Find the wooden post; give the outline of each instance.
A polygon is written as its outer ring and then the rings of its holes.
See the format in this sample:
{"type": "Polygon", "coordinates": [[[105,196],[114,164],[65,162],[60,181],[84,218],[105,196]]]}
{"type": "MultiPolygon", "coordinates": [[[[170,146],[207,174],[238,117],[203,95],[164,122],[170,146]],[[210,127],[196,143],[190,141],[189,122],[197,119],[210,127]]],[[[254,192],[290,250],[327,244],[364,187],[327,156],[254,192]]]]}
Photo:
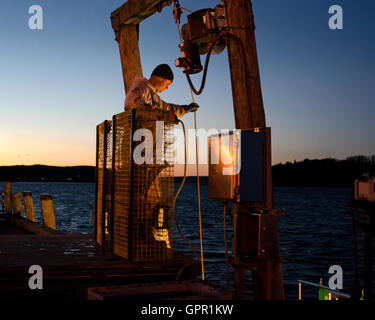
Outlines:
{"type": "Polygon", "coordinates": [[[20,192],[13,194],[12,199],[13,208],[13,212],[16,216],[23,217],[23,209],[21,199],[21,192],[20,192]]]}
{"type": "MultiPolygon", "coordinates": [[[[236,129],[246,129],[266,126],[266,122],[261,87],[254,29],[255,29],[251,0],[223,0],[227,12],[228,26],[237,27],[229,30],[233,37],[228,38],[228,56],[230,69],[236,129]]],[[[284,290],[277,232],[277,219],[270,219],[268,230],[264,232],[267,238],[266,263],[265,270],[258,272],[253,272],[253,281],[257,299],[284,299],[284,290]]],[[[266,208],[273,208],[273,193],[271,169],[271,159],[270,155],[264,159],[265,175],[264,183],[265,187],[265,201],[259,205],[266,208]]],[[[244,277],[247,269],[239,263],[240,257],[235,257],[235,275],[236,299],[244,299],[244,277]]],[[[249,205],[241,203],[237,206],[233,206],[234,214],[240,214],[249,205]]],[[[235,234],[235,241],[246,241],[246,234],[235,234]]],[[[270,139],[267,143],[270,149],[270,139]]]]}
{"type": "Polygon", "coordinates": [[[23,199],[25,210],[26,215],[26,219],[32,221],[32,222],[36,222],[36,221],[33,202],[32,197],[32,192],[23,192],[23,199]]]}
{"type": "Polygon", "coordinates": [[[141,61],[139,50],[138,41],[138,26],[133,24],[128,24],[119,26],[119,37],[118,42],[122,68],[124,84],[126,93],[132,84],[134,79],[136,75],[143,76],[142,70],[141,61]]]}
{"type": "Polygon", "coordinates": [[[7,214],[11,214],[12,212],[12,191],[11,184],[10,182],[6,182],[4,183],[5,189],[5,211],[7,214]]]}
{"type": "Polygon", "coordinates": [[[228,40],[228,54],[232,86],[232,90],[236,128],[241,129],[247,129],[257,127],[264,127],[266,123],[260,81],[259,70],[254,31],[255,27],[251,1],[247,0],[224,0],[226,7],[228,22],[229,26],[237,27],[242,29],[230,29],[230,33],[236,37],[228,40]],[[235,38],[239,39],[236,42],[235,38]]]}
{"type": "Polygon", "coordinates": [[[364,243],[364,288],[365,286],[364,294],[365,292],[364,298],[367,302],[372,300],[372,275],[373,277],[372,270],[372,234],[370,233],[363,233],[364,243]]]}
{"type": "Polygon", "coordinates": [[[53,200],[51,195],[45,194],[41,194],[40,196],[41,204],[41,208],[43,224],[47,227],[55,230],[56,228],[54,211],[53,200]]]}

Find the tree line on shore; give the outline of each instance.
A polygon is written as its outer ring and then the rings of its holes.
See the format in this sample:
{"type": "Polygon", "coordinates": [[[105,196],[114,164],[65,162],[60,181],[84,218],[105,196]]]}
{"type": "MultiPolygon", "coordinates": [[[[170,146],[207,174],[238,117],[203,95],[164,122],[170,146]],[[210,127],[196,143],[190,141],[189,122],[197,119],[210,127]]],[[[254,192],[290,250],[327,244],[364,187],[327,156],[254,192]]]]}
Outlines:
{"type": "MultiPolygon", "coordinates": [[[[298,161],[275,164],[272,168],[273,181],[275,186],[297,186],[301,185],[318,186],[353,186],[354,180],[366,173],[375,173],[375,155],[369,156],[358,155],[349,157],[343,160],[339,160],[331,158],[298,161]]],[[[45,181],[66,182],[95,182],[95,167],[91,166],[75,166],[65,167],[38,165],[25,166],[0,166],[0,181],[9,181],[13,182],[22,181],[37,181],[41,182],[45,181]]],[[[196,177],[188,177],[186,182],[196,182],[196,177]]],[[[209,179],[206,177],[201,177],[201,182],[206,183],[209,179]]],[[[176,177],[176,182],[181,181],[182,177],[176,177]]]]}

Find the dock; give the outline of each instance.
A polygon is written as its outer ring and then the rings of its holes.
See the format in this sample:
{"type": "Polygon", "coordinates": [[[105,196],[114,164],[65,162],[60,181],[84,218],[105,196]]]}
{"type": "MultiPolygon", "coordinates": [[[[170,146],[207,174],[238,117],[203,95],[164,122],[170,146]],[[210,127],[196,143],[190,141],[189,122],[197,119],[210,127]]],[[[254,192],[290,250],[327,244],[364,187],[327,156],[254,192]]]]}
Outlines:
{"type": "Polygon", "coordinates": [[[103,251],[102,247],[96,243],[92,234],[81,234],[65,233],[47,228],[35,222],[29,221],[25,218],[7,214],[0,214],[0,298],[31,297],[44,297],[49,298],[86,300],[89,288],[149,283],[166,282],[180,280],[194,280],[200,273],[200,262],[191,259],[174,250],[172,259],[159,261],[146,261],[136,262],[127,260],[108,251],[103,251]],[[29,274],[29,268],[34,265],[42,266],[43,273],[43,290],[38,289],[30,290],[28,283],[33,273],[29,274]]]}

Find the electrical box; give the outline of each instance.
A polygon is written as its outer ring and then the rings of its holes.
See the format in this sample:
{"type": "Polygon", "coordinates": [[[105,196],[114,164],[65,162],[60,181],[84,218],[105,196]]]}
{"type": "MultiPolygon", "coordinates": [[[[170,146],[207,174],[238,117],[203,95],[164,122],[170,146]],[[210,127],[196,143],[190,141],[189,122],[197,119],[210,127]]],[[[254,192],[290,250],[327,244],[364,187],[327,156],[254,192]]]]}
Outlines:
{"type": "Polygon", "coordinates": [[[256,128],[247,130],[236,130],[216,135],[209,137],[209,171],[208,194],[209,198],[219,200],[230,200],[238,202],[263,202],[265,198],[265,168],[266,164],[270,162],[270,128],[256,128]]]}
{"type": "Polygon", "coordinates": [[[362,179],[355,180],[355,200],[366,201],[371,202],[375,202],[375,179],[372,175],[368,174],[360,178],[362,179]]]}

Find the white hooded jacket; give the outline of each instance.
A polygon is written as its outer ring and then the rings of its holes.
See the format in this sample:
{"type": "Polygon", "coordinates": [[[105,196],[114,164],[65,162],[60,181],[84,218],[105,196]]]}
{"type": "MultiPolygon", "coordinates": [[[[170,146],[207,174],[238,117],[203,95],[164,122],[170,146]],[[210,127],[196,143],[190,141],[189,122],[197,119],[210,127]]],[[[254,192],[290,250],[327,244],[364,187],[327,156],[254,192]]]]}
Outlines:
{"type": "Polygon", "coordinates": [[[185,106],[167,103],[160,98],[156,90],[149,81],[145,78],[140,76],[136,76],[133,83],[128,92],[126,96],[125,103],[125,110],[128,110],[139,107],[144,107],[154,109],[159,109],[165,111],[174,111],[174,113],[177,117],[181,117],[189,111],[189,107],[185,106]]]}

